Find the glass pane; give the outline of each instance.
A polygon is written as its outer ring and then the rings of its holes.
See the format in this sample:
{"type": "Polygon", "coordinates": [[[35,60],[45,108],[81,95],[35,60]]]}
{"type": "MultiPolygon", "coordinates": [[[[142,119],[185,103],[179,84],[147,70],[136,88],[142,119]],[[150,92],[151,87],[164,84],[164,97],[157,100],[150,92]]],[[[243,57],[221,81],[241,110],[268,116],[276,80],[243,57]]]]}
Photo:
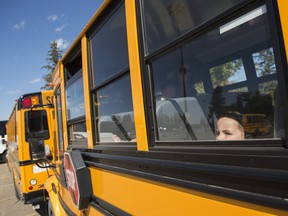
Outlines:
{"type": "Polygon", "coordinates": [[[226,63],[219,66],[214,67],[210,69],[210,73],[212,82],[214,88],[220,85],[221,86],[229,85],[234,83],[241,82],[246,80],[246,77],[244,69],[242,60],[240,59],[236,59],[238,60],[231,61],[226,63]]]}
{"type": "Polygon", "coordinates": [[[61,93],[61,89],[59,88],[56,93],[56,101],[57,119],[58,139],[58,143],[60,155],[61,158],[63,156],[64,148],[63,133],[63,129],[62,125],[63,123],[62,114],[62,110],[61,93]]]}
{"type": "Polygon", "coordinates": [[[30,111],[26,112],[25,118],[26,124],[25,130],[26,132],[26,137],[25,139],[27,142],[29,138],[38,137],[42,137],[45,139],[49,139],[49,130],[48,125],[47,114],[45,110],[40,110],[38,111],[30,111]]]}
{"type": "Polygon", "coordinates": [[[240,92],[238,93],[243,92],[248,92],[248,89],[245,85],[244,87],[233,89],[227,91],[230,92],[240,92]]]}
{"type": "Polygon", "coordinates": [[[272,81],[260,83],[258,84],[259,92],[262,95],[270,95],[272,98],[276,95],[274,95],[277,89],[278,84],[277,80],[272,80],[272,81]]]}
{"type": "Polygon", "coordinates": [[[187,0],[143,0],[143,11],[144,17],[143,17],[145,37],[144,40],[146,43],[146,52],[147,54],[152,52],[190,30],[209,20],[235,5],[244,0],[199,0],[195,1],[187,0]]]}
{"type": "Polygon", "coordinates": [[[276,73],[276,68],[273,49],[271,46],[271,48],[262,50],[262,51],[254,53],[253,56],[257,77],[259,77],[276,73]]]}
{"type": "Polygon", "coordinates": [[[265,5],[248,12],[200,35],[188,43],[155,60],[150,65],[153,79],[155,111],[157,131],[156,140],[162,141],[207,140],[214,140],[218,137],[217,120],[226,115],[232,116],[243,133],[236,139],[250,138],[278,138],[283,136],[283,127],[279,103],[277,72],[277,66],[275,62],[271,38],[271,31],[269,27],[265,5]],[[260,123],[255,121],[248,124],[245,118],[249,116],[261,119],[262,128],[259,127],[260,123]]]}
{"type": "Polygon", "coordinates": [[[111,142],[130,141],[134,140],[136,136],[135,131],[134,113],[133,110],[131,89],[130,78],[128,75],[120,79],[119,79],[98,91],[97,100],[97,108],[99,116],[98,125],[98,130],[99,138],[100,142],[111,142]]]}
{"type": "Polygon", "coordinates": [[[68,128],[69,132],[69,136],[70,142],[73,141],[87,141],[87,137],[86,122],[79,122],[81,123],[77,123],[69,126],[68,128]]]}
{"type": "Polygon", "coordinates": [[[83,80],[81,76],[79,79],[78,79],[72,84],[70,86],[66,88],[66,92],[67,110],[67,120],[71,120],[71,119],[85,115],[84,104],[84,99],[83,84],[83,80]]]}
{"type": "Polygon", "coordinates": [[[128,67],[128,57],[126,29],[125,15],[125,11],[123,5],[105,24],[91,39],[92,47],[91,45],[92,52],[92,56],[94,75],[94,86],[95,86],[111,77],[117,73],[123,70],[128,67]]]}

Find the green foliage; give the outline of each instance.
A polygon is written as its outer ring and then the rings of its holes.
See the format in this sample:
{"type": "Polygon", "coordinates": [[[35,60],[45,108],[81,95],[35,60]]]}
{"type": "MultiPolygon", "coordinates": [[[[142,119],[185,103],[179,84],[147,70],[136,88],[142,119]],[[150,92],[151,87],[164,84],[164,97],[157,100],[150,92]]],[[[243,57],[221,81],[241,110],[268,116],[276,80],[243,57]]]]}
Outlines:
{"type": "Polygon", "coordinates": [[[216,114],[223,114],[221,113],[225,112],[225,107],[226,101],[224,96],[223,95],[223,87],[221,86],[217,86],[214,90],[210,103],[210,113],[209,117],[211,118],[213,117],[213,113],[216,114]]]}
{"type": "Polygon", "coordinates": [[[42,66],[41,69],[45,69],[49,72],[47,74],[43,76],[43,80],[44,79],[46,83],[41,89],[47,89],[45,90],[51,89],[50,85],[49,85],[52,81],[52,75],[57,64],[60,59],[61,59],[63,51],[58,48],[57,43],[56,41],[52,41],[50,44],[50,49],[48,52],[48,56],[46,59],[48,63],[47,64],[47,65],[42,66]]]}
{"type": "Polygon", "coordinates": [[[214,89],[217,86],[224,86],[230,84],[229,82],[229,78],[233,77],[237,71],[241,68],[242,64],[243,64],[241,60],[235,60],[226,63],[222,65],[217,66],[210,69],[210,73],[214,89]]]}
{"type": "Polygon", "coordinates": [[[253,53],[253,57],[255,64],[255,66],[258,77],[268,75],[275,73],[276,73],[276,67],[274,57],[274,53],[272,48],[268,48],[270,49],[265,49],[261,51],[254,54],[253,53]]]}

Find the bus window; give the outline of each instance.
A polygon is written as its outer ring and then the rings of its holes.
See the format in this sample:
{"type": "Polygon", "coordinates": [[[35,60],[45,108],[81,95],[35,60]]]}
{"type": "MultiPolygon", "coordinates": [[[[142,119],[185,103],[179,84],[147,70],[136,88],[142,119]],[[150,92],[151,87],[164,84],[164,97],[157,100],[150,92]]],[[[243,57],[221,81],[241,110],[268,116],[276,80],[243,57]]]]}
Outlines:
{"type": "Polygon", "coordinates": [[[125,7],[122,5],[116,5],[116,9],[110,17],[108,17],[106,22],[100,29],[96,29],[96,33],[91,35],[90,41],[91,45],[91,53],[93,68],[92,73],[93,81],[92,85],[93,89],[92,92],[94,99],[95,120],[94,124],[97,131],[97,137],[94,138],[100,143],[130,141],[135,139],[134,112],[133,113],[131,86],[128,56],[127,39],[125,15],[125,7]]]}
{"type": "Polygon", "coordinates": [[[214,0],[212,5],[209,0],[193,1],[180,0],[178,1],[161,1],[149,0],[143,2],[145,10],[144,16],[145,28],[145,35],[144,39],[146,43],[146,53],[148,54],[160,48],[164,45],[170,42],[188,31],[193,29],[224,11],[244,0],[214,0]]]}
{"type": "Polygon", "coordinates": [[[26,136],[25,137],[26,142],[28,142],[29,138],[33,138],[36,136],[38,139],[40,135],[42,137],[46,140],[50,138],[48,125],[47,118],[47,114],[45,110],[33,110],[31,111],[27,111],[25,114],[25,121],[27,126],[25,128],[25,132],[26,136]]]}
{"type": "Polygon", "coordinates": [[[71,140],[75,141],[75,140],[79,141],[83,140],[81,141],[86,141],[87,139],[87,133],[86,126],[85,122],[81,122],[79,123],[75,123],[68,128],[69,130],[69,134],[71,134],[72,135],[71,140]]]}
{"type": "Polygon", "coordinates": [[[127,74],[126,76],[99,90],[97,99],[99,119],[98,124],[98,131],[100,142],[109,142],[130,141],[136,138],[135,132],[134,119],[131,90],[130,82],[130,78],[127,74]]]}
{"type": "Polygon", "coordinates": [[[275,60],[266,10],[266,6],[262,5],[252,9],[249,13],[245,13],[223,24],[190,40],[164,55],[151,62],[150,66],[152,74],[155,94],[154,100],[157,130],[156,139],[160,141],[185,140],[215,140],[215,129],[216,118],[226,112],[237,112],[244,116],[249,114],[265,117],[265,127],[259,128],[255,120],[253,134],[251,127],[246,127],[247,137],[252,138],[277,138],[273,132],[273,126],[278,120],[275,115],[276,105],[277,73],[277,65],[275,60]],[[174,86],[173,95],[166,96],[166,85],[174,86]],[[233,26],[241,20],[245,20],[248,16],[252,20],[233,26]],[[258,14],[252,17],[247,14],[258,14]]]}
{"type": "Polygon", "coordinates": [[[68,130],[69,134],[68,133],[69,144],[75,144],[79,141],[84,141],[85,144],[87,144],[87,134],[86,127],[83,127],[85,124],[84,95],[83,84],[82,67],[81,56],[80,54],[74,59],[73,59],[65,65],[66,88],[66,113],[68,130]]]}
{"type": "Polygon", "coordinates": [[[128,60],[127,39],[126,32],[125,11],[122,5],[116,12],[105,24],[91,39],[92,44],[93,60],[92,58],[93,63],[94,75],[93,73],[94,81],[94,87],[103,82],[109,78],[110,78],[118,72],[123,70],[128,67],[128,60]]]}
{"type": "Polygon", "coordinates": [[[58,88],[56,92],[56,105],[57,121],[58,140],[58,146],[60,154],[60,158],[62,158],[63,157],[64,147],[63,128],[63,125],[62,127],[63,122],[62,109],[61,92],[61,88],[58,88]]]}

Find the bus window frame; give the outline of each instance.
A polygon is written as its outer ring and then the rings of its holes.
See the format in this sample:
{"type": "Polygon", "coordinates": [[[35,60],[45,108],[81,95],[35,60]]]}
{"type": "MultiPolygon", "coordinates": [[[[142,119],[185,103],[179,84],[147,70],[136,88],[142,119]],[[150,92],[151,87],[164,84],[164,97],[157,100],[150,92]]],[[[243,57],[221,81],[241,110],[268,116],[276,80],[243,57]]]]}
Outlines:
{"type": "MultiPolygon", "coordinates": [[[[178,38],[155,51],[147,55],[142,55],[146,64],[143,63],[142,70],[148,72],[150,74],[152,70],[151,67],[151,63],[160,57],[164,56],[172,50],[177,49],[190,41],[193,34],[198,35],[200,31],[207,32],[215,28],[215,26],[221,26],[221,23],[224,24],[229,20],[237,18],[239,15],[244,14],[264,4],[266,4],[268,17],[268,25],[271,30],[271,39],[272,47],[275,48],[274,53],[275,62],[277,69],[277,73],[268,76],[277,76],[278,86],[280,88],[278,93],[286,99],[280,103],[284,104],[280,107],[288,107],[287,98],[288,97],[282,94],[287,91],[280,90],[288,88],[284,82],[287,76],[284,72],[286,68],[283,68],[283,60],[285,56],[284,48],[280,45],[283,41],[275,39],[281,37],[281,30],[278,25],[279,17],[272,15],[275,14],[275,4],[267,0],[253,2],[253,4],[247,5],[248,2],[243,2],[229,9],[214,19],[216,21],[209,20],[205,25],[201,25],[194,29],[178,37],[178,38]],[[207,25],[211,23],[211,26],[207,25]],[[145,68],[145,65],[149,68],[145,68]]],[[[283,138],[275,139],[251,140],[242,142],[234,141],[217,142],[209,140],[190,142],[186,141],[178,142],[170,142],[160,141],[155,139],[154,130],[149,132],[154,136],[151,139],[149,150],[158,146],[178,146],[176,147],[187,146],[199,146],[199,142],[203,146],[209,146],[212,144],[216,146],[247,146],[259,146],[259,142],[264,146],[288,146],[288,141],[283,140],[283,138]]],[[[150,93],[145,99],[147,103],[152,105],[152,110],[155,110],[154,104],[149,101],[153,101],[153,93],[150,93]]],[[[144,74],[143,76],[147,83],[152,83],[152,78],[150,78],[144,74]]],[[[147,117],[155,120],[155,114],[153,112],[149,112],[147,117]]],[[[288,133],[288,125],[283,125],[285,132],[285,138],[288,133]]],[[[154,121],[153,125],[147,125],[149,131],[149,128],[156,128],[156,121],[154,121]]],[[[258,78],[259,82],[268,78],[264,76],[258,78]]],[[[140,38],[141,44],[145,46],[144,38],[140,38]]],[[[282,116],[287,116],[287,112],[282,112],[282,116]]],[[[142,29],[139,27],[141,34],[143,34],[142,29]]],[[[154,91],[147,86],[146,86],[150,91],[154,91]]],[[[145,108],[149,111],[149,106],[145,108]]],[[[138,11],[140,7],[138,4],[138,11]]],[[[153,87],[153,84],[149,85],[153,87]]]]}
{"type": "MultiPolygon", "coordinates": [[[[123,146],[130,146],[136,148],[135,142],[119,141],[121,142],[101,142],[100,139],[98,121],[100,116],[98,110],[96,103],[98,104],[97,95],[99,91],[103,88],[107,87],[111,84],[113,84],[128,75],[130,80],[131,79],[129,67],[129,57],[128,56],[127,66],[112,73],[112,75],[106,78],[100,82],[96,85],[94,84],[95,74],[93,64],[93,49],[92,40],[97,33],[104,27],[107,22],[114,18],[114,15],[119,13],[120,9],[124,10],[125,14],[125,6],[124,1],[119,1],[121,2],[110,4],[109,7],[109,13],[103,13],[103,15],[99,17],[99,21],[94,24],[89,31],[87,35],[88,49],[88,56],[90,68],[89,72],[90,84],[90,95],[91,101],[94,101],[91,108],[92,112],[91,111],[93,121],[92,125],[93,135],[93,145],[95,149],[102,146],[108,147],[119,146],[125,147],[123,146]]],[[[127,32],[127,26],[126,29],[127,32]]],[[[127,43],[128,46],[128,40],[127,43]]],[[[127,52],[128,55],[128,49],[127,52]]],[[[132,89],[131,92],[132,95],[132,89]]]]}
{"type": "Polygon", "coordinates": [[[57,138],[58,136],[57,142],[59,153],[60,160],[61,159],[63,159],[64,155],[64,142],[63,125],[63,109],[62,96],[61,98],[62,93],[62,89],[60,85],[58,86],[57,86],[54,92],[55,92],[55,112],[56,116],[57,132],[57,138]],[[60,106],[59,108],[58,100],[60,100],[60,106]],[[60,112],[60,116],[59,114],[60,112]]]}
{"type": "MultiPolygon", "coordinates": [[[[66,105],[67,132],[68,142],[68,146],[79,146],[83,148],[87,147],[88,143],[87,139],[83,140],[80,140],[74,139],[74,136],[71,136],[70,132],[74,133],[73,132],[73,129],[70,131],[71,126],[73,128],[73,125],[77,124],[81,122],[86,122],[85,115],[86,117],[85,110],[83,115],[80,115],[73,118],[68,118],[67,94],[67,88],[68,88],[81,79],[82,79],[82,82],[81,82],[83,89],[84,90],[83,75],[83,70],[81,50],[81,45],[76,47],[67,61],[63,62],[64,70],[64,79],[65,77],[64,83],[65,89],[64,89],[66,97],[65,99],[66,105]],[[69,76],[68,78],[66,65],[68,65],[72,62],[80,59],[81,63],[81,67],[77,68],[75,73],[70,77],[69,76]]],[[[83,94],[82,96],[84,102],[84,92],[83,90],[83,94]]]]}

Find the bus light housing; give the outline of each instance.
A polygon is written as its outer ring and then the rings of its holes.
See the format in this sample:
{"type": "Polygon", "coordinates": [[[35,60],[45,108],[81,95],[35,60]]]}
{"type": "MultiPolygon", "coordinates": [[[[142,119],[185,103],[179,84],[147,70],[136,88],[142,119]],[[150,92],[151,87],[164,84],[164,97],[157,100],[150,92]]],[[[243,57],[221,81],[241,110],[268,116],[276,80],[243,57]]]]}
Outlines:
{"type": "Polygon", "coordinates": [[[37,184],[37,180],[35,179],[31,179],[29,182],[31,186],[35,186],[37,184]]]}
{"type": "Polygon", "coordinates": [[[38,96],[31,96],[31,100],[32,106],[34,105],[38,105],[39,104],[39,100],[38,96]]]}
{"type": "Polygon", "coordinates": [[[73,203],[74,203],[76,207],[80,210],[86,209],[88,206],[90,198],[92,194],[92,186],[90,172],[88,168],[86,166],[81,155],[80,151],[74,151],[66,151],[64,154],[64,168],[65,176],[67,187],[71,195],[73,203]]]}
{"type": "Polygon", "coordinates": [[[38,105],[39,103],[39,97],[37,96],[33,96],[29,97],[24,97],[22,100],[22,107],[25,108],[29,108],[33,106],[34,105],[38,105]]]}

